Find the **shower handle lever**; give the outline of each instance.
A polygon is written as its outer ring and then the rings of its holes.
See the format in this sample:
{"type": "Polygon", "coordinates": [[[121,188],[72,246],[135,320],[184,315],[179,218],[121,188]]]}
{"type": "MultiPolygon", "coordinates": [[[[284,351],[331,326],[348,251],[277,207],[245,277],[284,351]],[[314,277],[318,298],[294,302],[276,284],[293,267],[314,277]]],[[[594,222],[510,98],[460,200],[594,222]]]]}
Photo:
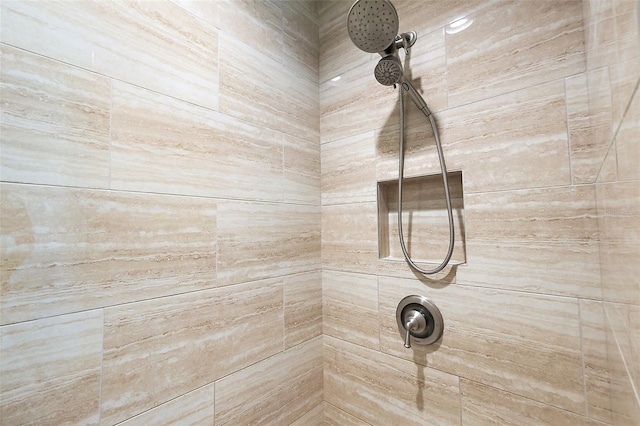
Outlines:
{"type": "Polygon", "coordinates": [[[422,313],[417,310],[413,310],[407,314],[404,321],[406,321],[404,325],[406,330],[405,340],[404,344],[405,348],[411,348],[410,338],[411,336],[411,331],[415,332],[426,329],[427,323],[426,319],[422,313]]]}

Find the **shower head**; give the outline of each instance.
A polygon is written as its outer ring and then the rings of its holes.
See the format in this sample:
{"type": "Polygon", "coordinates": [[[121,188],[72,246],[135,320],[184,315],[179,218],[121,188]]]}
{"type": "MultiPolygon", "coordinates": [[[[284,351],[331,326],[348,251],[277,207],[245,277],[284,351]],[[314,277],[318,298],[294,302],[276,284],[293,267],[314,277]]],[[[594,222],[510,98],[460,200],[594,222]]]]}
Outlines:
{"type": "Polygon", "coordinates": [[[374,74],[377,81],[381,84],[387,86],[392,86],[399,82],[403,74],[402,65],[399,57],[395,54],[389,54],[380,59],[374,70],[374,74]]]}
{"type": "Polygon", "coordinates": [[[354,44],[360,49],[366,52],[371,53],[381,52],[388,48],[394,41],[398,33],[399,23],[397,12],[389,0],[357,0],[352,6],[348,14],[347,23],[347,27],[349,35],[354,44]]]}

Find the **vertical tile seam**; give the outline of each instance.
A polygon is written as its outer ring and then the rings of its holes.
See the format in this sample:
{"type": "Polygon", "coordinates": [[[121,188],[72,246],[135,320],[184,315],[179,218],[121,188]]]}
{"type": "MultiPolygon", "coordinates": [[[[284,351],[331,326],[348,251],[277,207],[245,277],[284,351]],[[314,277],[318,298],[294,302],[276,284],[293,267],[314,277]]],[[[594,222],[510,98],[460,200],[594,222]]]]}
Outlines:
{"type": "Polygon", "coordinates": [[[113,143],[112,135],[113,123],[113,85],[114,81],[113,78],[110,78],[110,83],[109,106],[109,129],[108,133],[109,137],[109,149],[108,170],[108,174],[107,189],[109,192],[112,188],[112,165],[113,143]]]}
{"type": "MultiPolygon", "coordinates": [[[[566,128],[567,146],[568,159],[569,179],[569,186],[574,186],[575,182],[574,181],[573,165],[572,152],[572,141],[570,129],[570,122],[568,109],[568,100],[567,81],[569,77],[565,77],[563,80],[564,102],[566,128]]],[[[585,75],[586,78],[586,72],[585,75]]]]}
{"type": "Polygon", "coordinates": [[[98,424],[100,425],[102,422],[101,415],[102,417],[102,406],[103,400],[102,396],[104,372],[104,351],[105,329],[105,311],[104,307],[100,308],[102,319],[101,331],[102,335],[101,342],[101,346],[100,373],[99,387],[98,406],[98,424]]]}
{"type": "Polygon", "coordinates": [[[582,300],[578,298],[577,300],[578,308],[579,333],[580,337],[581,368],[582,382],[583,386],[584,404],[584,412],[586,417],[590,419],[589,413],[589,409],[587,387],[586,371],[585,360],[585,353],[584,334],[583,330],[584,326],[583,315],[583,305],[582,300]]]}

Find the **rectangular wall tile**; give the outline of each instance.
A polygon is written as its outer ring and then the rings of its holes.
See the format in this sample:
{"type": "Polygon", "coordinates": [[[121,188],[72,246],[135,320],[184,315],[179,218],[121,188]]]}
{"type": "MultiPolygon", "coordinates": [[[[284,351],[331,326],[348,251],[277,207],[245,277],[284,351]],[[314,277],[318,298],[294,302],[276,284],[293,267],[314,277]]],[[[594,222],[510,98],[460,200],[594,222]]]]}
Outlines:
{"type": "Polygon", "coordinates": [[[618,170],[618,177],[622,180],[635,180],[636,182],[640,180],[640,150],[640,88],[640,79],[639,83],[636,87],[636,92],[630,103],[626,112],[618,129],[615,140],[617,150],[618,170]]]}
{"type": "Polygon", "coordinates": [[[21,48],[165,94],[213,109],[218,107],[218,30],[170,2],[109,2],[97,1],[54,3],[7,1],[2,3],[3,22],[1,36],[3,42],[21,48]]]}
{"type": "Polygon", "coordinates": [[[304,77],[298,76],[277,59],[243,44],[230,35],[222,33],[220,40],[220,111],[231,116],[294,136],[311,140],[319,139],[319,122],[317,85],[304,77]]]}
{"type": "Polygon", "coordinates": [[[325,402],[324,406],[325,426],[365,426],[369,425],[369,424],[330,404],[325,402]]]}
{"type": "Polygon", "coordinates": [[[580,315],[585,385],[587,404],[587,413],[588,417],[599,420],[608,424],[612,424],[611,401],[611,386],[609,382],[609,371],[607,355],[607,329],[608,325],[605,314],[603,302],[580,300],[580,315]]]}
{"type": "Polygon", "coordinates": [[[569,1],[555,2],[551,1],[533,2],[503,1],[467,16],[473,22],[466,30],[446,35],[446,43],[449,96],[449,106],[465,104],[571,75],[585,70],[584,47],[584,36],[582,28],[582,1],[569,1]]]}
{"type": "Polygon", "coordinates": [[[318,84],[319,70],[319,30],[317,22],[317,13],[301,13],[300,9],[304,8],[305,2],[298,1],[296,2],[282,2],[283,27],[284,57],[285,63],[297,74],[306,78],[318,84]],[[308,16],[310,14],[315,15],[315,18],[308,16]]]}
{"type": "Polygon", "coordinates": [[[294,275],[284,277],[284,307],[285,329],[285,348],[289,348],[322,334],[323,327],[322,300],[322,275],[320,271],[313,272],[294,275]]]}
{"type": "MultiPolygon", "coordinates": [[[[559,80],[445,111],[436,115],[448,169],[464,171],[465,192],[478,192],[563,185],[570,184],[570,174],[566,117],[564,81],[559,80]]],[[[439,164],[432,160],[431,164],[439,164]]]]}
{"type": "Polygon", "coordinates": [[[1,180],[6,181],[104,188],[108,186],[109,169],[110,81],[99,75],[2,44],[0,48],[0,95],[3,103],[0,115],[1,141],[1,180]]]}
{"type": "Polygon", "coordinates": [[[567,120],[571,152],[571,160],[572,182],[575,184],[595,182],[602,163],[611,143],[612,128],[611,105],[611,89],[609,81],[609,73],[607,67],[567,78],[565,84],[567,107],[567,120]]]}
{"type": "Polygon", "coordinates": [[[300,417],[289,426],[325,426],[324,415],[324,403],[321,403],[316,406],[300,417]]]}
{"type": "Polygon", "coordinates": [[[380,346],[383,352],[424,365],[580,414],[585,414],[585,402],[581,353],[578,304],[577,299],[454,285],[441,286],[427,285],[416,279],[379,277],[380,346]],[[444,319],[444,335],[433,347],[413,345],[411,350],[405,350],[396,320],[396,308],[401,298],[411,294],[425,295],[439,308],[444,319]]]}
{"type": "Polygon", "coordinates": [[[550,294],[597,297],[601,296],[594,186],[578,186],[518,191],[510,191],[482,194],[466,194],[465,199],[467,265],[459,268],[457,279],[461,283],[550,294]]]}
{"type": "Polygon", "coordinates": [[[113,424],[152,408],[240,369],[264,359],[283,349],[283,290],[281,282],[273,281],[249,283],[113,307],[105,310],[105,328],[102,391],[102,423],[113,424]]]}
{"type": "Polygon", "coordinates": [[[297,203],[315,205],[320,205],[321,177],[320,152],[320,146],[318,141],[309,141],[284,134],[284,201],[288,203],[297,203]]]}
{"type": "Polygon", "coordinates": [[[602,423],[547,405],[484,385],[466,380],[461,380],[462,406],[462,424],[477,425],[492,425],[499,424],[503,425],[542,426],[567,425],[584,426],[595,426],[602,425],[602,423]]]}
{"type": "Polygon", "coordinates": [[[195,105],[119,82],[114,82],[113,99],[111,166],[111,187],[118,189],[190,195],[281,201],[283,197],[283,143],[281,133],[253,125],[195,105]]]}
{"type": "Polygon", "coordinates": [[[379,346],[378,313],[378,285],[376,276],[324,271],[322,287],[323,313],[323,330],[324,334],[366,347],[377,350],[379,346]]]}
{"type": "Polygon", "coordinates": [[[2,352],[0,359],[0,374],[2,378],[0,385],[0,424],[5,425],[30,424],[70,424],[97,425],[99,421],[100,388],[103,328],[103,310],[96,310],[0,327],[0,345],[2,352]]]}
{"type": "Polygon", "coordinates": [[[277,424],[288,425],[322,401],[322,337],[313,340],[295,347],[268,359],[253,365],[219,380],[215,383],[216,389],[216,425],[257,424],[277,424]]]}
{"type": "Polygon", "coordinates": [[[210,384],[201,388],[183,395],[177,398],[143,413],[127,420],[120,424],[123,426],[149,426],[153,425],[162,426],[168,425],[183,426],[214,425],[214,385],[210,384]]]}
{"type": "Polygon", "coordinates": [[[216,285],[216,202],[207,199],[61,188],[3,184],[1,190],[2,276],[1,323],[10,323],[212,287],[216,285]]]}
{"type": "Polygon", "coordinates": [[[229,284],[317,270],[320,265],[320,210],[318,206],[265,204],[226,201],[219,204],[218,227],[218,281],[222,284],[229,284]]]}
{"type": "Polygon", "coordinates": [[[324,389],[327,402],[350,414],[373,424],[422,425],[451,425],[460,424],[459,388],[458,377],[369,349],[330,337],[325,337],[324,389]]]}
{"type": "Polygon", "coordinates": [[[376,197],[375,158],[375,145],[373,132],[366,132],[361,134],[327,143],[321,145],[322,189],[322,205],[375,201],[376,197]]]}

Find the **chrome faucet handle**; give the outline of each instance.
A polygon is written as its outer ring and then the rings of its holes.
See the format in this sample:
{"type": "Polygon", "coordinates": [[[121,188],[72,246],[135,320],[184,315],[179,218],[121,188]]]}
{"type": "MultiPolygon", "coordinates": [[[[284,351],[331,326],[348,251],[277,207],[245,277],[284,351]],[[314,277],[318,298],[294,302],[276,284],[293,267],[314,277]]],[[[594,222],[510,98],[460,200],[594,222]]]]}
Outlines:
{"type": "Polygon", "coordinates": [[[426,329],[427,321],[423,314],[416,310],[412,310],[406,315],[404,324],[406,331],[405,340],[404,344],[405,348],[411,348],[410,338],[411,336],[411,331],[415,332],[426,329]]]}

